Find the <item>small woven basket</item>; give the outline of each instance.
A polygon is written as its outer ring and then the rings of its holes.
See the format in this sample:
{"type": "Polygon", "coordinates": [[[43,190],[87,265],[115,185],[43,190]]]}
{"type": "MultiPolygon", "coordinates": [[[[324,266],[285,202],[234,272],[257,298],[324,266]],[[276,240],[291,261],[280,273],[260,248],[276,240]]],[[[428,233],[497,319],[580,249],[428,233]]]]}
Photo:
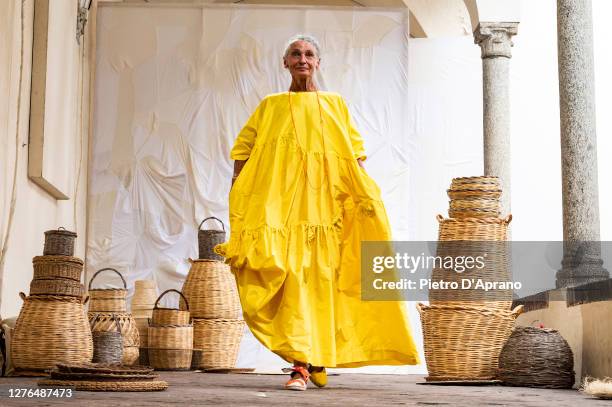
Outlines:
{"type": "Polygon", "coordinates": [[[442,215],[438,215],[437,219],[439,223],[439,232],[438,241],[445,241],[461,240],[472,241],[506,241],[508,227],[513,217],[510,215],[503,219],[495,218],[477,219],[473,218],[465,219],[459,219],[453,218],[445,219],[442,215]]]}
{"type": "Polygon", "coordinates": [[[493,176],[473,176],[471,177],[460,177],[452,179],[450,189],[453,190],[478,189],[500,189],[500,178],[493,176]]]}
{"type": "Polygon", "coordinates": [[[223,257],[215,253],[213,249],[217,245],[225,242],[226,234],[224,223],[219,219],[215,217],[208,217],[201,222],[198,228],[199,259],[203,259],[223,261],[223,257]],[[222,230],[201,230],[202,225],[209,219],[214,219],[221,223],[222,230]]]}
{"type": "Polygon", "coordinates": [[[72,363],[76,364],[90,362],[93,355],[93,348],[91,332],[84,311],[84,304],[88,301],[81,298],[65,296],[26,296],[20,293],[24,303],[18,316],[12,336],[11,347],[11,359],[16,369],[27,371],[40,371],[53,368],[57,363],[72,363]]]}
{"type": "Polygon", "coordinates": [[[33,280],[44,279],[60,278],[73,280],[77,282],[81,282],[81,276],[83,269],[83,260],[75,257],[65,256],[37,256],[33,258],[33,280]]]}
{"type": "Polygon", "coordinates": [[[56,230],[50,230],[45,232],[45,240],[43,253],[45,256],[49,255],[72,256],[74,255],[74,242],[77,236],[76,232],[69,231],[62,227],[61,227],[56,230]]]}
{"type": "Polygon", "coordinates": [[[193,319],[194,333],[194,348],[202,350],[201,358],[197,367],[201,369],[218,368],[234,368],[238,354],[240,345],[244,330],[244,321],[235,319],[231,320],[225,319],[193,319]]]}
{"type": "Polygon", "coordinates": [[[120,330],[120,324],[115,320],[118,331],[92,331],[93,343],[93,363],[112,364],[119,364],[122,362],[123,352],[123,339],[120,330]]]}
{"type": "Polygon", "coordinates": [[[69,279],[62,279],[57,278],[53,279],[40,279],[32,280],[30,284],[30,295],[46,295],[71,296],[80,298],[84,296],[85,290],[83,285],[79,282],[69,279]]]}
{"type": "Polygon", "coordinates": [[[121,274],[115,268],[104,268],[97,271],[92,277],[89,283],[88,287],[90,299],[89,312],[127,312],[127,283],[121,274]],[[95,278],[104,271],[113,271],[120,277],[123,284],[123,288],[101,289],[92,289],[92,285],[95,278]]]}
{"type": "Polygon", "coordinates": [[[522,306],[516,307],[513,311],[509,311],[463,306],[427,306],[417,303],[417,308],[420,314],[423,332],[425,356],[429,375],[425,380],[430,381],[477,380],[490,380],[495,379],[498,369],[498,360],[502,347],[512,332],[516,317],[522,312],[522,306]]]}
{"type": "Polygon", "coordinates": [[[89,312],[88,316],[91,329],[92,332],[101,331],[106,332],[110,331],[112,332],[121,331],[123,340],[123,349],[122,364],[127,365],[132,365],[138,362],[139,356],[139,351],[140,341],[139,332],[134,319],[129,313],[97,312],[89,312]]]}
{"type": "Polygon", "coordinates": [[[573,353],[567,342],[556,330],[532,327],[516,327],[503,347],[499,359],[499,371],[498,376],[505,384],[513,386],[548,388],[571,388],[574,383],[575,376],[573,368],[573,353]]]}
{"type": "MultiPolygon", "coordinates": [[[[232,274],[229,266],[221,262],[209,260],[190,260],[192,264],[190,270],[183,286],[182,291],[189,303],[189,310],[193,318],[223,319],[240,319],[242,315],[239,297],[234,276],[232,274]]],[[[185,308],[185,304],[181,302],[181,308],[185,308]]]]}
{"type": "Polygon", "coordinates": [[[188,325],[190,320],[189,306],[185,296],[179,291],[174,289],[170,289],[163,292],[157,299],[153,308],[151,325],[188,325]],[[187,310],[184,311],[179,309],[163,308],[159,307],[159,302],[168,292],[174,292],[179,294],[181,298],[186,304],[187,310]]]}

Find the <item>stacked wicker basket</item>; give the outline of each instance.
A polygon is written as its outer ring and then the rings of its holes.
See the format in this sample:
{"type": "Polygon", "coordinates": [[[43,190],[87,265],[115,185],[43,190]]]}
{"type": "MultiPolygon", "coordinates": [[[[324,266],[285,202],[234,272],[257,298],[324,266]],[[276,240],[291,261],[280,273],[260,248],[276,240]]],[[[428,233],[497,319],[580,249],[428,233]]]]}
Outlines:
{"type": "MultiPolygon", "coordinates": [[[[429,375],[426,380],[432,382],[454,381],[467,382],[495,380],[497,372],[499,355],[502,347],[512,332],[515,320],[521,311],[521,306],[511,311],[512,291],[498,291],[491,297],[481,290],[435,290],[429,291],[430,306],[418,305],[423,330],[425,354],[429,375]]],[[[431,280],[458,281],[464,278],[481,279],[485,281],[508,281],[509,263],[506,247],[507,229],[512,217],[500,218],[499,198],[502,192],[497,177],[454,178],[448,193],[450,199],[449,220],[438,215],[439,231],[438,256],[469,256],[486,253],[485,266],[469,275],[458,273],[454,270],[434,269],[431,280]]]]}
{"type": "MultiPolygon", "coordinates": [[[[194,331],[194,352],[199,354],[194,364],[194,368],[205,369],[221,369],[234,368],[243,334],[244,322],[241,317],[240,303],[234,278],[228,266],[222,262],[222,258],[213,251],[214,246],[225,241],[225,231],[223,225],[223,230],[199,230],[198,238],[199,244],[199,260],[191,260],[192,265],[182,290],[189,303],[194,331]]],[[[207,219],[215,219],[224,225],[218,218],[207,218],[200,224],[200,228],[207,219]]]]}
{"type": "MultiPolygon", "coordinates": [[[[88,285],[90,300],[88,314],[89,322],[94,336],[103,336],[109,338],[118,334],[105,335],[99,334],[103,332],[114,332],[119,333],[122,339],[122,353],[121,362],[125,365],[132,365],[138,362],[139,358],[139,347],[140,343],[139,334],[135,321],[131,314],[127,310],[127,285],[122,275],[115,268],[104,268],[97,271],[92,277],[88,285]],[[111,271],[115,273],[119,276],[123,284],[123,288],[114,288],[106,289],[92,288],[93,283],[97,276],[106,271],[111,271]]],[[[108,346],[114,346],[109,343],[108,346]]]]}
{"type": "Polygon", "coordinates": [[[191,366],[193,347],[194,327],[189,323],[190,319],[189,304],[186,305],[187,310],[183,310],[159,307],[159,302],[167,293],[174,292],[178,293],[185,302],[183,294],[176,290],[171,289],[163,292],[158,298],[154,306],[151,323],[148,329],[148,348],[149,364],[154,368],[158,370],[189,370],[191,366]]]}
{"type": "Polygon", "coordinates": [[[83,261],[73,256],[76,233],[62,229],[46,231],[43,256],[38,256],[33,259],[34,276],[30,286],[30,296],[19,293],[24,302],[16,323],[12,341],[11,354],[17,375],[43,375],[45,370],[53,368],[57,363],[80,363],[91,362],[93,354],[92,338],[85,314],[83,294],[84,290],[81,280],[83,261]]]}

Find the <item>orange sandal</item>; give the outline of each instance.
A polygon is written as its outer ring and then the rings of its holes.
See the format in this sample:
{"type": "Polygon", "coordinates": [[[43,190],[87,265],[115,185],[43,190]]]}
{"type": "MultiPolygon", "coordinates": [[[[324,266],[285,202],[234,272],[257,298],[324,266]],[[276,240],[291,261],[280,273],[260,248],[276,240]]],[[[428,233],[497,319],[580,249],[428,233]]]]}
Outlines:
{"type": "Polygon", "coordinates": [[[285,384],[285,389],[289,390],[300,391],[305,391],[307,388],[307,383],[310,376],[309,372],[305,367],[299,366],[294,366],[291,370],[291,374],[292,376],[290,380],[285,384]]]}

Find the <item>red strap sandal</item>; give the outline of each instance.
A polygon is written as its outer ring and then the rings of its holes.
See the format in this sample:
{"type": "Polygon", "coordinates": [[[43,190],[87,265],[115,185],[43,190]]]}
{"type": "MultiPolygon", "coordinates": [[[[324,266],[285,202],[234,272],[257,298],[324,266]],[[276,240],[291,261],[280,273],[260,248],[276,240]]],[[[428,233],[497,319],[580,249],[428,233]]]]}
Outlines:
{"type": "Polygon", "coordinates": [[[300,391],[305,391],[307,388],[307,383],[310,376],[309,372],[305,367],[299,366],[292,366],[294,367],[290,370],[292,378],[285,384],[285,389],[289,390],[300,391]]]}

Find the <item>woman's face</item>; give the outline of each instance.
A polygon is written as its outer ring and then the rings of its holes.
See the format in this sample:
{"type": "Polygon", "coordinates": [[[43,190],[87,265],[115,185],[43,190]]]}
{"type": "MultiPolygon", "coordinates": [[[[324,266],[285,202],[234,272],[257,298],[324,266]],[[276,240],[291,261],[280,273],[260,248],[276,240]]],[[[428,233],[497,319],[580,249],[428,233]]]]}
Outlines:
{"type": "Polygon", "coordinates": [[[319,58],[313,45],[308,42],[299,40],[290,45],[288,54],[284,59],[284,67],[289,70],[290,73],[294,79],[300,79],[311,78],[319,67],[319,58]]]}

